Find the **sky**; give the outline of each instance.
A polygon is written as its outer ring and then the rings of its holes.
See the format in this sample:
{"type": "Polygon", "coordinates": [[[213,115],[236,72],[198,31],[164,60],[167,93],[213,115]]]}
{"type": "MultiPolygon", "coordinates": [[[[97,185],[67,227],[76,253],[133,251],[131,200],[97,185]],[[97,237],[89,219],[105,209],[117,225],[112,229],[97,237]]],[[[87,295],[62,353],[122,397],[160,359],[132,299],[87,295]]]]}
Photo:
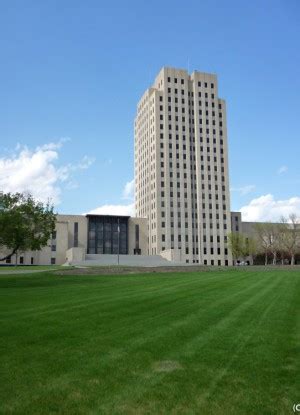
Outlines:
{"type": "Polygon", "coordinates": [[[50,197],[59,213],[80,214],[89,212],[108,213],[133,213],[134,140],[133,126],[137,103],[146,88],[150,87],[161,67],[168,66],[214,73],[218,76],[219,94],[227,103],[231,210],[241,210],[244,220],[277,220],[281,216],[294,212],[300,216],[300,139],[299,131],[300,111],[299,99],[300,85],[300,0],[192,0],[187,3],[175,0],[127,1],[62,0],[42,1],[1,0],[0,5],[0,187],[4,192],[28,191],[44,202],[50,197]]]}

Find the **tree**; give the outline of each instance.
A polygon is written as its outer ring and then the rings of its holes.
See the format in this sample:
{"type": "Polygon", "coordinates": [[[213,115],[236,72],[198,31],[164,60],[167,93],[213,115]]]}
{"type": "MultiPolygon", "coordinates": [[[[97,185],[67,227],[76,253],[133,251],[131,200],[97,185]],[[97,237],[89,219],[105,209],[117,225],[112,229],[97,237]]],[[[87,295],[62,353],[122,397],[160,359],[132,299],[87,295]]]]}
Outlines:
{"type": "Polygon", "coordinates": [[[277,225],[276,223],[277,231],[277,250],[280,257],[281,263],[283,265],[284,265],[284,261],[288,254],[285,247],[285,242],[284,244],[285,239],[286,225],[282,223],[278,223],[277,225]]]}
{"type": "Polygon", "coordinates": [[[295,265],[295,256],[300,248],[300,221],[295,214],[290,214],[288,218],[282,217],[281,219],[282,233],[283,231],[282,238],[282,243],[283,247],[286,251],[290,257],[291,261],[291,265],[295,265]]]}
{"type": "Polygon", "coordinates": [[[4,257],[0,258],[0,262],[9,258],[21,251],[33,250],[31,251],[39,250],[47,244],[55,228],[56,216],[53,211],[53,207],[50,203],[44,204],[35,200],[30,194],[12,193],[2,194],[0,196],[0,248],[8,252],[4,257]]]}
{"type": "Polygon", "coordinates": [[[269,264],[268,263],[268,255],[271,253],[273,256],[273,264],[275,263],[276,265],[277,249],[276,238],[276,234],[274,226],[272,223],[258,223],[256,224],[255,225],[255,230],[256,232],[259,250],[263,252],[265,256],[265,265],[269,264]]]}
{"type": "Polygon", "coordinates": [[[273,265],[276,265],[277,261],[277,256],[281,249],[281,241],[280,234],[281,236],[280,227],[275,223],[268,223],[266,228],[268,240],[269,240],[269,249],[273,257],[272,261],[273,265]]]}
{"type": "Polygon", "coordinates": [[[245,239],[244,255],[247,256],[252,256],[252,257],[256,255],[257,253],[257,243],[255,239],[253,238],[248,237],[246,238],[245,239]]]}
{"type": "Polygon", "coordinates": [[[255,230],[257,237],[258,245],[258,249],[264,253],[265,257],[265,265],[268,265],[268,254],[270,251],[270,240],[268,234],[268,223],[256,223],[255,226],[255,230]]]}
{"type": "Polygon", "coordinates": [[[231,251],[233,258],[235,261],[240,257],[243,255],[244,243],[244,239],[243,235],[237,232],[238,233],[229,233],[228,236],[228,244],[229,248],[231,251]]]}
{"type": "Polygon", "coordinates": [[[233,257],[235,261],[239,258],[243,258],[247,256],[251,256],[255,254],[256,252],[256,244],[254,240],[252,238],[246,237],[242,234],[237,232],[238,233],[231,233],[228,235],[228,239],[229,249],[231,250],[233,257]]]}

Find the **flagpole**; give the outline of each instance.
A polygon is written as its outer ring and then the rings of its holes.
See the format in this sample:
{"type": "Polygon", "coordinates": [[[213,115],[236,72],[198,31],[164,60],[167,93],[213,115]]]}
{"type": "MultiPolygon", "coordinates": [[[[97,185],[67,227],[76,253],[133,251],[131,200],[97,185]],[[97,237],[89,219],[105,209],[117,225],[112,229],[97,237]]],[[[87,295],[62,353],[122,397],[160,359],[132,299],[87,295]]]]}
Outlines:
{"type": "Polygon", "coordinates": [[[119,244],[120,232],[120,228],[119,217],[118,220],[118,266],[119,264],[119,244]]]}

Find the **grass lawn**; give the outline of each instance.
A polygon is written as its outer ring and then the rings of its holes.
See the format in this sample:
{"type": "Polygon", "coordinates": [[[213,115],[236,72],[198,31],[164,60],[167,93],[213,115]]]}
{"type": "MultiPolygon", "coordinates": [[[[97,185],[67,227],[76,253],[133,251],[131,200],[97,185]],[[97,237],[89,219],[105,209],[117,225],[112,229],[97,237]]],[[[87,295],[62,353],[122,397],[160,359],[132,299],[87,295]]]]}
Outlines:
{"type": "Polygon", "coordinates": [[[30,271],[44,270],[48,270],[59,269],[62,267],[59,265],[25,265],[27,266],[21,265],[16,266],[14,265],[10,265],[8,266],[0,266],[0,275],[3,274],[11,272],[20,271],[30,271]]]}
{"type": "Polygon", "coordinates": [[[293,414],[293,403],[300,403],[300,271],[283,270],[258,271],[245,269],[191,273],[108,276],[58,276],[48,273],[0,276],[0,333],[1,363],[0,414],[36,415],[61,414],[71,415],[120,414],[203,414],[226,415],[235,414],[248,415],[293,414]]]}

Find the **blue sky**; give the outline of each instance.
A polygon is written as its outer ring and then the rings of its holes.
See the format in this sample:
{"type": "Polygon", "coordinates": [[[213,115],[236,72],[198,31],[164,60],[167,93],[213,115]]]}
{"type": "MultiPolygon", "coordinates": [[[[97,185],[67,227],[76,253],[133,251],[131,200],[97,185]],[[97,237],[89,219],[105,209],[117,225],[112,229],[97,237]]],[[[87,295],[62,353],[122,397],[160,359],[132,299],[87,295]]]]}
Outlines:
{"type": "Polygon", "coordinates": [[[300,140],[299,133],[300,107],[299,103],[300,81],[299,73],[300,59],[300,2],[296,0],[254,0],[250,2],[228,0],[190,1],[185,5],[180,1],[125,1],[106,2],[89,0],[85,1],[18,1],[8,0],[0,2],[0,187],[7,191],[23,190],[27,187],[35,194],[52,195],[60,213],[81,213],[90,211],[105,205],[127,205],[131,203],[130,197],[124,199],[124,186],[133,179],[133,123],[137,102],[145,89],[149,87],[162,66],[171,66],[216,73],[219,81],[219,93],[227,102],[230,173],[230,183],[232,190],[232,211],[248,207],[250,213],[253,200],[259,200],[260,218],[272,208],[276,214],[289,212],[289,208],[300,212],[300,140]]]}

